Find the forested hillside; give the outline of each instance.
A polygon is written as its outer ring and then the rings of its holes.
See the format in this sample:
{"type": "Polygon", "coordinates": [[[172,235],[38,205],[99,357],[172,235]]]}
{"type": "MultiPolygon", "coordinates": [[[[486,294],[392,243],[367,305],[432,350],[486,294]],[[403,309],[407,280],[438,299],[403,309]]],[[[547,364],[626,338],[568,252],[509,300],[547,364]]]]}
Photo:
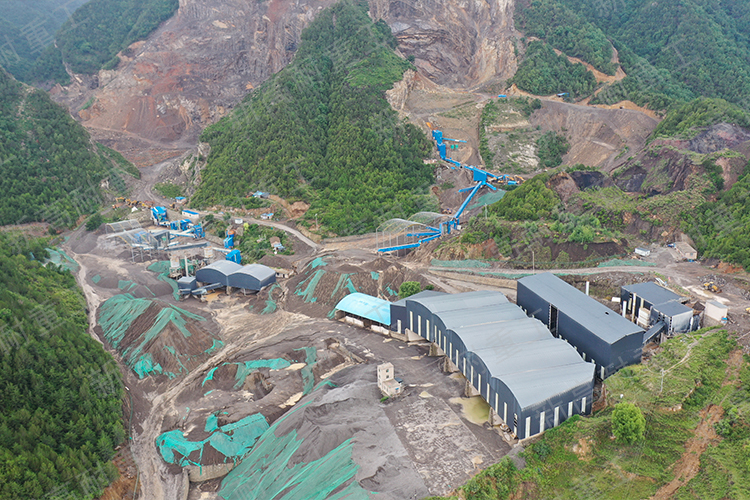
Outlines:
{"type": "Polygon", "coordinates": [[[115,448],[125,437],[122,421],[122,386],[117,366],[109,354],[88,335],[85,303],[70,272],[56,269],[52,263],[47,269],[38,262],[46,256],[44,240],[28,240],[16,234],[0,233],[0,500],[15,500],[50,498],[89,499],[99,495],[106,484],[117,476],[117,470],[109,463],[115,448]]]}
{"type": "Polygon", "coordinates": [[[212,149],[193,203],[198,206],[221,204],[239,206],[248,193],[260,188],[290,199],[302,199],[312,203],[307,217],[316,217],[328,229],[338,234],[352,234],[372,230],[384,219],[412,214],[422,208],[419,201],[426,201],[426,188],[433,182],[432,168],[421,160],[430,153],[430,145],[423,133],[412,125],[401,121],[384,98],[384,92],[400,79],[410,65],[392,52],[396,42],[384,22],[373,24],[367,15],[367,2],[345,0],[318,15],[302,34],[302,41],[294,61],[246,98],[231,115],[205,131],[201,140],[209,142],[212,149]]]}
{"type": "Polygon", "coordinates": [[[722,98],[750,109],[750,4],[742,0],[716,1],[692,0],[670,0],[655,2],[648,0],[625,0],[604,3],[599,0],[533,0],[517,10],[517,22],[531,35],[538,36],[569,55],[577,56],[603,70],[603,58],[607,52],[602,46],[602,36],[612,41],[619,54],[621,64],[628,77],[600,95],[601,102],[612,102],[616,99],[628,98],[639,104],[649,103],[653,109],[665,109],[674,99],[687,100],[699,95],[722,98]]]}
{"type": "Polygon", "coordinates": [[[53,48],[54,35],[60,27],[73,12],[87,0],[7,0],[2,3],[2,18],[0,18],[0,65],[22,81],[42,81],[48,78],[59,81],[65,81],[68,76],[59,60],[60,54],[53,48]],[[42,67],[46,67],[45,74],[40,73],[42,67]]]}
{"type": "Polygon", "coordinates": [[[76,73],[94,73],[103,67],[107,69],[115,67],[119,61],[116,54],[134,42],[145,38],[164,21],[170,18],[179,6],[178,0],[91,0],[75,12],[57,33],[56,42],[62,53],[63,59],[76,73]]]}
{"type": "Polygon", "coordinates": [[[521,89],[536,95],[546,95],[560,93],[568,93],[572,98],[590,95],[595,90],[597,82],[592,72],[586,69],[585,65],[572,63],[563,55],[557,55],[551,46],[542,42],[536,41],[530,43],[523,59],[516,73],[509,83],[514,83],[521,89]]]}
{"type": "Polygon", "coordinates": [[[65,84],[70,81],[62,60],[76,73],[95,73],[102,68],[114,68],[119,61],[116,54],[132,43],[145,38],[163,22],[171,17],[178,8],[178,0],[42,0],[31,2],[12,0],[3,4],[3,17],[0,21],[0,64],[18,79],[27,83],[41,84],[60,83],[65,84]]]}
{"type": "Polygon", "coordinates": [[[79,217],[96,209],[101,202],[99,184],[104,177],[114,179],[121,168],[101,156],[91,141],[88,132],[72,118],[66,110],[53,102],[45,92],[20,84],[0,67],[0,193],[0,225],[44,220],[58,227],[70,225],[79,217]]]}

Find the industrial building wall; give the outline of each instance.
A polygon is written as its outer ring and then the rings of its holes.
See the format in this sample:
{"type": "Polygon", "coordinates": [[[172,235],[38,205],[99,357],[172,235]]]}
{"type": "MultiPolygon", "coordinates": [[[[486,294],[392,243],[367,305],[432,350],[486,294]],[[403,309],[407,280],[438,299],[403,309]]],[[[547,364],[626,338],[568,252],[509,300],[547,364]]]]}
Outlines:
{"type": "Polygon", "coordinates": [[[201,282],[209,284],[220,283],[224,286],[228,286],[228,277],[223,273],[217,270],[205,267],[196,271],[196,279],[201,282]]]}
{"type": "MultiPolygon", "coordinates": [[[[586,361],[594,361],[596,365],[596,375],[603,379],[611,375],[624,366],[640,363],[642,351],[642,332],[628,336],[611,345],[599,337],[596,332],[591,332],[561,310],[557,311],[557,335],[567,341],[577,349],[582,358],[586,361]]],[[[523,306],[527,313],[532,315],[550,328],[550,308],[551,304],[539,296],[519,281],[517,292],[517,303],[523,306]]]]}
{"type": "Polygon", "coordinates": [[[407,302],[404,329],[408,328],[425,339],[436,344],[455,365],[519,439],[524,439],[561,423],[574,414],[585,414],[590,413],[593,395],[593,378],[588,382],[546,401],[528,408],[522,409],[516,397],[511,390],[502,380],[493,377],[481,357],[467,350],[459,335],[451,329],[446,329],[440,317],[434,314],[421,304],[416,302],[407,302]]]}

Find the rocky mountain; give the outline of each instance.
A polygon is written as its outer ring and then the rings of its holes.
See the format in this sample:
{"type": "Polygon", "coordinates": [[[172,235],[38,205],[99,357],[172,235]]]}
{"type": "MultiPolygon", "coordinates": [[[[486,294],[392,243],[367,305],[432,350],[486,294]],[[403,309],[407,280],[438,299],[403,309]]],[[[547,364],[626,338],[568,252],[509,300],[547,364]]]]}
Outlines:
{"type": "MultiPolygon", "coordinates": [[[[70,86],[52,89],[53,98],[69,107],[98,140],[123,152],[143,165],[153,161],[166,150],[175,154],[194,145],[200,130],[224,116],[247,93],[291,61],[299,44],[301,30],[323,9],[333,4],[335,0],[313,0],[301,1],[181,0],[177,14],[166,22],[145,41],[135,43],[120,55],[121,62],[116,69],[89,77],[78,75],[70,86]]],[[[517,67],[513,46],[513,0],[484,0],[465,4],[442,0],[436,2],[371,0],[370,17],[384,20],[392,27],[404,56],[414,56],[414,64],[426,75],[438,82],[460,87],[474,87],[510,77],[517,67]]]]}

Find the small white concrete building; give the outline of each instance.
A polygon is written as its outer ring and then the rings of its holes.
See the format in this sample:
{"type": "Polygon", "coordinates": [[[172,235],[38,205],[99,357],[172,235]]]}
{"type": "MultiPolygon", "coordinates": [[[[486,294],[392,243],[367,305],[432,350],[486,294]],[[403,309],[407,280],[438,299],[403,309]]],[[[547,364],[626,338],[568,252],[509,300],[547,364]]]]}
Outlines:
{"type": "Polygon", "coordinates": [[[714,300],[706,302],[704,314],[704,326],[713,326],[719,324],[726,324],[728,317],[728,306],[714,300]]]}
{"type": "Polygon", "coordinates": [[[697,251],[691,246],[685,242],[676,242],[675,247],[681,256],[687,260],[697,260],[697,251]]]}
{"type": "Polygon", "coordinates": [[[399,381],[395,380],[395,372],[392,363],[379,364],[377,368],[377,382],[382,394],[386,397],[393,397],[401,394],[402,385],[399,381]]]}

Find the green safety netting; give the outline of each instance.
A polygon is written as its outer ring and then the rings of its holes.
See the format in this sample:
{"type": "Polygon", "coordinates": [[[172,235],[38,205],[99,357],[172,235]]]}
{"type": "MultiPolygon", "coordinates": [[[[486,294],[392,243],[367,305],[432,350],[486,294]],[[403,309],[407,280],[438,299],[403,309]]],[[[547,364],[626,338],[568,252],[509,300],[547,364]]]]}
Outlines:
{"type": "Polygon", "coordinates": [[[261,314],[268,314],[272,313],[276,311],[278,307],[276,301],[273,300],[273,293],[276,288],[282,289],[278,283],[275,283],[269,288],[268,293],[268,298],[266,301],[266,306],[261,312],[261,314]]]}
{"type": "Polygon", "coordinates": [[[169,277],[171,266],[170,261],[158,261],[148,266],[147,269],[159,275],[157,279],[166,283],[169,284],[173,291],[173,296],[175,300],[179,301],[180,296],[179,292],[179,288],[176,281],[169,277]]]}
{"type": "Polygon", "coordinates": [[[295,291],[295,294],[302,297],[305,303],[313,303],[317,301],[317,297],[314,296],[315,289],[324,275],[326,271],[318,269],[308,278],[300,282],[295,291]]]}
{"type": "Polygon", "coordinates": [[[432,259],[431,265],[435,267],[460,268],[486,268],[491,267],[489,263],[471,259],[463,260],[447,261],[432,259]]]}
{"type": "Polygon", "coordinates": [[[598,267],[608,267],[631,266],[639,266],[654,267],[658,264],[651,262],[647,262],[636,259],[613,259],[599,264],[598,267]]]}
{"type": "Polygon", "coordinates": [[[490,205],[502,199],[505,194],[505,191],[499,189],[496,191],[487,193],[484,195],[476,199],[475,203],[467,207],[467,210],[470,210],[490,205]]]}
{"type": "MultiPolygon", "coordinates": [[[[203,317],[174,306],[169,305],[159,311],[150,326],[128,345],[121,345],[126,333],[133,323],[154,303],[152,300],[135,298],[130,294],[125,293],[114,297],[103,303],[99,310],[99,323],[102,327],[105,337],[111,345],[121,353],[125,362],[141,379],[151,374],[164,374],[174,379],[178,374],[189,372],[184,362],[194,359],[195,354],[179,352],[174,346],[165,346],[165,352],[176,360],[179,367],[177,373],[165,371],[161,365],[155,361],[150,353],[144,352],[145,348],[169,326],[173,326],[186,339],[193,335],[187,328],[187,321],[206,321],[203,317]]],[[[210,354],[223,347],[223,341],[214,338],[211,347],[198,355],[210,354]]]]}
{"type": "Polygon", "coordinates": [[[279,420],[262,435],[248,455],[222,481],[219,496],[226,500],[271,500],[275,499],[294,500],[367,500],[371,498],[369,493],[354,480],[358,467],[352,457],[352,442],[350,438],[319,459],[308,463],[295,463],[290,461],[303,443],[296,429],[283,436],[276,436],[277,427],[287,418],[298,411],[303,411],[308,403],[298,405],[279,420]]]}
{"type": "Polygon", "coordinates": [[[72,258],[66,254],[64,250],[58,249],[46,248],[49,255],[49,258],[47,262],[50,262],[67,270],[73,272],[77,271],[79,267],[78,263],[72,258]]]}
{"type": "Polygon", "coordinates": [[[380,273],[376,271],[372,271],[371,274],[372,279],[377,281],[379,279],[380,273]]]}
{"type": "Polygon", "coordinates": [[[314,379],[313,368],[317,361],[317,349],[314,347],[306,347],[295,350],[300,351],[304,351],[306,354],[306,366],[302,368],[301,373],[304,385],[303,394],[306,395],[312,392],[314,385],[314,379]]]}
{"type": "Polygon", "coordinates": [[[349,290],[349,293],[356,293],[357,289],[356,288],[351,280],[351,276],[355,275],[357,273],[343,273],[340,277],[331,295],[331,298],[334,298],[340,289],[345,288],[349,290]]]}
{"type": "Polygon", "coordinates": [[[235,378],[236,381],[234,389],[238,389],[243,386],[246,379],[251,373],[261,368],[268,368],[274,370],[284,369],[292,365],[288,360],[281,358],[275,358],[273,359],[257,360],[235,363],[224,363],[211,369],[207,374],[202,383],[203,387],[208,381],[212,381],[216,371],[222,366],[233,365],[237,365],[237,370],[235,378]]]}
{"type": "Polygon", "coordinates": [[[315,259],[308,265],[313,269],[314,269],[318,267],[325,266],[327,265],[327,261],[326,263],[324,259],[325,258],[319,257],[315,259]]]}
{"type": "Polygon", "coordinates": [[[100,275],[96,275],[91,278],[91,279],[93,283],[98,284],[101,279],[101,277],[100,275]]]}
{"type": "Polygon", "coordinates": [[[166,462],[182,466],[191,465],[200,466],[205,446],[208,444],[225,457],[225,463],[231,461],[235,463],[249,452],[260,436],[270,428],[263,414],[253,414],[237,422],[218,427],[218,414],[208,416],[204,431],[211,433],[205,440],[192,441],[185,437],[181,431],[177,429],[163,433],[156,440],[156,445],[166,462]],[[191,455],[197,451],[201,452],[197,457],[191,455]]]}

